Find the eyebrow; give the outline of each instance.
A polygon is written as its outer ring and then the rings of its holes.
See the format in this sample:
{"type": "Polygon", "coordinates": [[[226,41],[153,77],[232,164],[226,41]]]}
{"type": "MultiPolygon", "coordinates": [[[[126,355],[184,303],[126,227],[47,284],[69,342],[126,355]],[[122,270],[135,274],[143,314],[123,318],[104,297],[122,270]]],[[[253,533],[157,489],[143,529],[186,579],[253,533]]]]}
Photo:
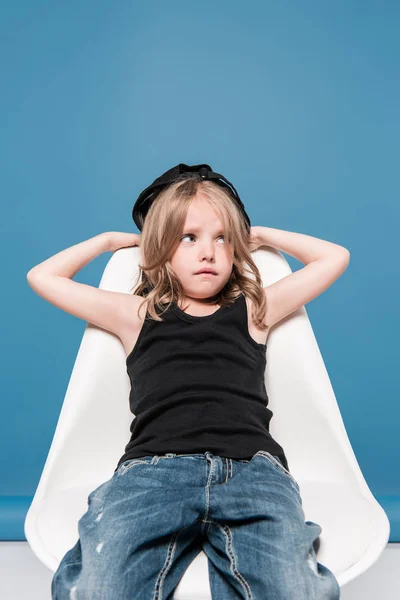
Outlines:
{"type": "MultiPolygon", "coordinates": [[[[201,228],[200,227],[192,226],[189,225],[184,227],[184,230],[188,231],[197,232],[201,230],[201,228]]],[[[220,232],[223,233],[223,228],[221,227],[219,228],[218,228],[217,232],[220,233],[220,232]]]]}

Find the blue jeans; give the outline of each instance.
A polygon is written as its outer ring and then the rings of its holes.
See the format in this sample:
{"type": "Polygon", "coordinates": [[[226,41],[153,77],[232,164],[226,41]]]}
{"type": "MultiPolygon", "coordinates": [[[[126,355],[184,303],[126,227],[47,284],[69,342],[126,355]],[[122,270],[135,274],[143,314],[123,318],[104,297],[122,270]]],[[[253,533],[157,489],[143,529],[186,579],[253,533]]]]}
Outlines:
{"type": "Polygon", "coordinates": [[[317,562],[315,547],[322,529],[316,522],[305,521],[299,485],[277,457],[261,450],[249,460],[234,460],[207,452],[200,454],[167,454],[160,456],[147,456],[124,461],[109,479],[89,494],[87,510],[78,522],[79,538],[76,544],[65,554],[52,579],[51,592],[53,600],[172,600],[174,591],[189,565],[202,549],[208,557],[210,589],[214,600],[337,600],[340,596],[340,588],[334,574],[325,566],[317,562]]]}

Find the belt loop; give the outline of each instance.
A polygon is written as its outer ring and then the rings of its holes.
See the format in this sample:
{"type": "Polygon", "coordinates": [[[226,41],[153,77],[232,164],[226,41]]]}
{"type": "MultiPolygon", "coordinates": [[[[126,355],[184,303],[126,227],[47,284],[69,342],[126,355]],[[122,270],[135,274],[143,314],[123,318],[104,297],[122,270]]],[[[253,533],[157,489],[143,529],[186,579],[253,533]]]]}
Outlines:
{"type": "Polygon", "coordinates": [[[207,451],[205,452],[205,456],[208,462],[212,465],[212,460],[214,455],[211,452],[207,451]]]}

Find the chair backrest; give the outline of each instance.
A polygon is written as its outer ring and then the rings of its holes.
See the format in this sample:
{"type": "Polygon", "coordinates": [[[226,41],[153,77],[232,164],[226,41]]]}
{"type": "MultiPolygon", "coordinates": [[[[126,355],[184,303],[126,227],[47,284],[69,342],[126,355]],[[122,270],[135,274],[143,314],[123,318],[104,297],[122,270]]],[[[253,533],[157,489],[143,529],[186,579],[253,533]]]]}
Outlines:
{"type": "MultiPolygon", "coordinates": [[[[67,527],[54,531],[54,522],[62,492],[65,498],[75,490],[75,502],[65,506],[64,510],[74,511],[75,523],[87,508],[87,496],[89,492],[111,477],[130,437],[130,427],[133,416],[129,410],[130,381],[126,371],[126,356],[120,338],[88,323],[80,345],[47,459],[34,497],[25,521],[25,535],[34,553],[51,569],[55,571],[63,555],[76,541],[76,532],[67,527]]],[[[284,448],[291,472],[298,481],[321,481],[346,483],[355,487],[366,497],[375,501],[360,470],[345,429],[331,384],[305,309],[303,307],[275,325],[270,332],[267,346],[266,387],[273,416],[270,425],[270,433],[284,448]]],[[[110,291],[129,292],[137,276],[140,254],[138,246],[119,250],[113,254],[107,264],[99,287],[110,291]]],[[[292,272],[288,263],[278,250],[261,248],[252,254],[265,286],[277,281],[292,272]]]]}

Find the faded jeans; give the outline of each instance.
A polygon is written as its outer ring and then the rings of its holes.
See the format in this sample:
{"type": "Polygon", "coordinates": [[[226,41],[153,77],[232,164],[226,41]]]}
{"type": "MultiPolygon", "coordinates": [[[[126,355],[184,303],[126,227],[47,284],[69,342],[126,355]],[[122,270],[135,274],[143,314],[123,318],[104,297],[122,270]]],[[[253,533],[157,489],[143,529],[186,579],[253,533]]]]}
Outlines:
{"type": "Polygon", "coordinates": [[[334,574],[325,566],[317,562],[318,539],[322,529],[316,522],[305,521],[299,485],[277,457],[261,450],[249,460],[234,460],[207,452],[200,454],[167,454],[160,456],[147,456],[124,461],[109,479],[89,494],[87,510],[78,522],[79,540],[63,557],[53,577],[51,585],[52,600],[172,600],[176,587],[190,564],[202,549],[207,556],[210,588],[213,600],[339,600],[340,588],[334,574]]]}

